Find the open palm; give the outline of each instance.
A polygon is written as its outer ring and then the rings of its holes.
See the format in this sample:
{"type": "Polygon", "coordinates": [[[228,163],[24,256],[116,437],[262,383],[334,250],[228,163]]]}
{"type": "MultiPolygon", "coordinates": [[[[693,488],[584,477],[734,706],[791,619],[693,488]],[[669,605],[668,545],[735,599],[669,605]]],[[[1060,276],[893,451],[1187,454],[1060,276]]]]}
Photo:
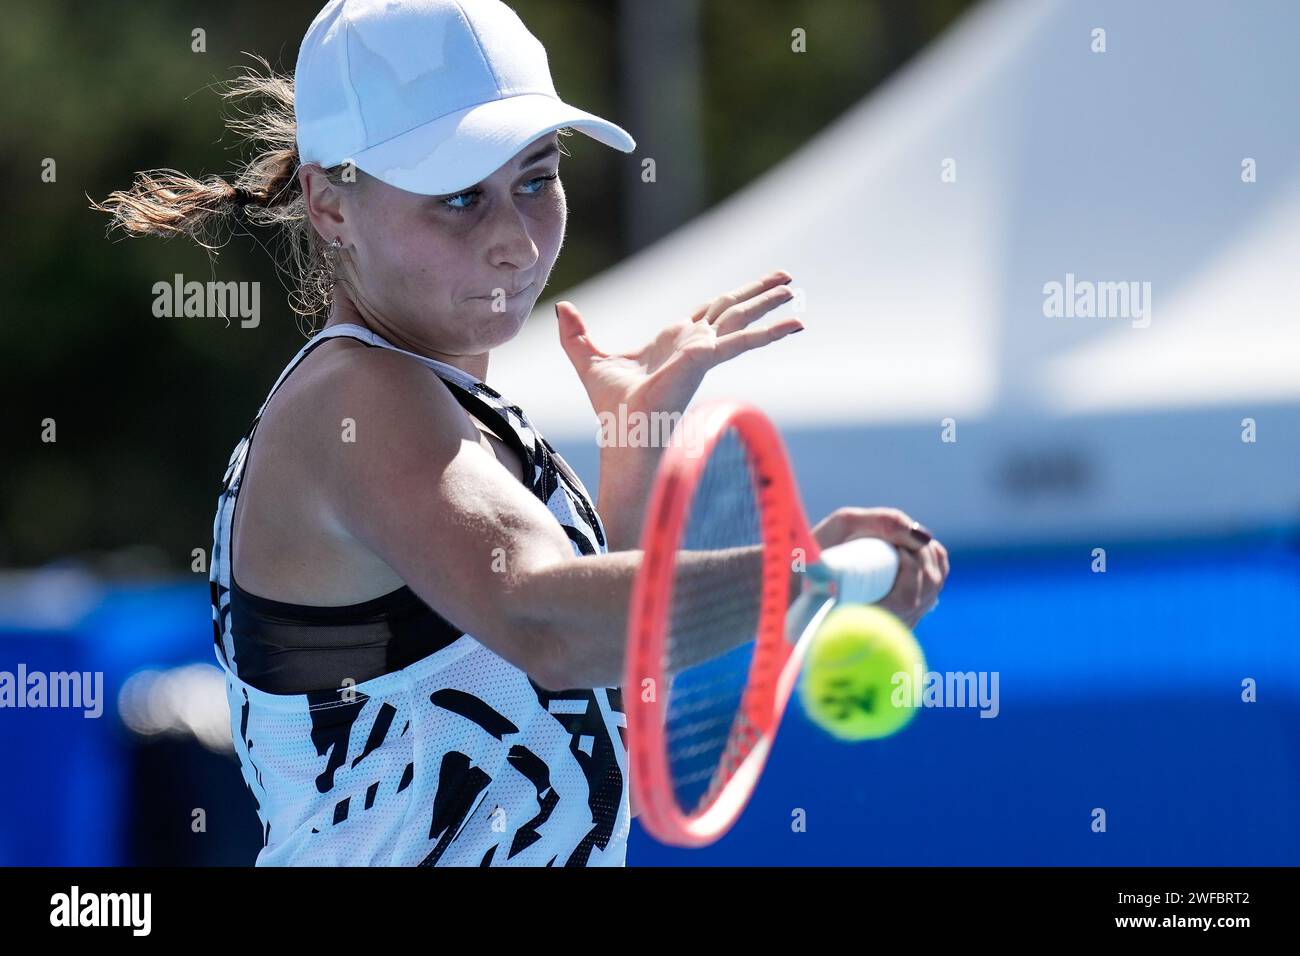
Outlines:
{"type": "Polygon", "coordinates": [[[627,413],[682,413],[709,369],[746,351],[766,345],[803,328],[799,319],[790,318],[763,328],[749,328],[758,318],[792,298],[789,273],[779,271],[701,305],[690,318],[667,325],[648,344],[634,351],[611,354],[597,347],[590,339],[579,311],[571,303],[561,302],[556,307],[562,346],[576,369],[597,415],[619,415],[620,405],[627,413]]]}

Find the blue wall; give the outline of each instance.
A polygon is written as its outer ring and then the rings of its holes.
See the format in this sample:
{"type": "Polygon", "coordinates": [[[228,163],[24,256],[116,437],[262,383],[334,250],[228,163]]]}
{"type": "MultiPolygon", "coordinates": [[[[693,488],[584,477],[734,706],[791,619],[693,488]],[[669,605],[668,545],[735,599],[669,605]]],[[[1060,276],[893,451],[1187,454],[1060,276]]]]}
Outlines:
{"type": "MultiPolygon", "coordinates": [[[[916,631],[933,671],[998,671],[1001,714],[983,720],[976,709],[927,709],[893,739],[850,746],[834,742],[810,726],[793,703],[757,793],[732,833],[712,848],[688,851],[660,846],[636,826],[628,852],[629,864],[1300,864],[1300,554],[1285,537],[1161,546],[1110,546],[1107,574],[1091,573],[1089,547],[1003,555],[957,555],[940,606],[916,631]],[[1091,811],[1099,806],[1107,813],[1107,833],[1091,832],[1091,811]],[[1241,681],[1257,681],[1258,703],[1241,702],[1241,681]],[[807,832],[791,832],[796,807],[806,814],[807,832]]],[[[105,717],[88,721],[75,711],[0,711],[0,749],[11,774],[0,794],[0,864],[108,864],[127,861],[133,740],[116,721],[116,695],[124,679],[139,668],[211,661],[206,581],[117,591],[70,633],[0,630],[0,669],[104,670],[105,717]]],[[[244,794],[233,759],[228,764],[230,793],[244,794]]]]}
{"type": "Polygon", "coordinates": [[[982,719],[976,709],[927,709],[893,739],[852,745],[836,743],[812,726],[793,702],[758,791],[733,831],[710,849],[663,848],[637,827],[628,853],[635,864],[1134,865],[1300,864],[1300,556],[1284,538],[1165,547],[1110,546],[1106,574],[1091,573],[1089,549],[956,560],[939,607],[916,629],[932,671],[999,671],[1000,714],[982,719]],[[1241,702],[1244,678],[1258,682],[1258,703],[1241,702]],[[1091,832],[1093,808],[1106,810],[1106,833],[1091,832]],[[806,813],[806,832],[791,831],[795,807],[806,813]]]}

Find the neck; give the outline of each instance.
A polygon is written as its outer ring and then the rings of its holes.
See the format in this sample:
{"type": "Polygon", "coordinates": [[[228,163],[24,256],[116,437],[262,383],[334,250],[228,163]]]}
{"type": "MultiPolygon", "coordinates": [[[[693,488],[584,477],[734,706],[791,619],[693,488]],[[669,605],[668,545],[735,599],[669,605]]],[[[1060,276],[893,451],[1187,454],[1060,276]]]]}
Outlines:
{"type": "Polygon", "coordinates": [[[366,314],[355,305],[347,295],[336,287],[333,303],[324,329],[346,324],[363,326],[399,348],[425,356],[458,368],[482,382],[486,381],[490,353],[463,355],[446,353],[432,347],[427,343],[411,337],[377,316],[366,314]]]}

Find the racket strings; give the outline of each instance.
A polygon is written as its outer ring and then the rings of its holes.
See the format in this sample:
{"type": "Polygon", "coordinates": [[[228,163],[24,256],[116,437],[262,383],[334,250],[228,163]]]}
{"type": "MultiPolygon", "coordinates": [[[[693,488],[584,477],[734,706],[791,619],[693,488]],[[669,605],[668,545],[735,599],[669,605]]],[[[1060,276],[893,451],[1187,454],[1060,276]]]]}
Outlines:
{"type": "Polygon", "coordinates": [[[717,440],[695,488],[673,568],[673,584],[664,665],[670,681],[665,708],[665,737],[669,769],[679,806],[689,815],[712,802],[759,739],[746,717],[743,708],[760,617],[762,592],[761,511],[751,475],[752,467],[744,441],[730,428],[717,440]]]}

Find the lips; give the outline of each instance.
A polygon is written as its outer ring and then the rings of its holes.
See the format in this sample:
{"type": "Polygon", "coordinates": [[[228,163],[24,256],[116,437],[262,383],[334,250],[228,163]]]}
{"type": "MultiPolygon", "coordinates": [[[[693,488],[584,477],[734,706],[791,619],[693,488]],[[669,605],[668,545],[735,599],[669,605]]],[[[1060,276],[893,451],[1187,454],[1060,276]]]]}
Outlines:
{"type": "MultiPolygon", "coordinates": [[[[527,291],[532,288],[532,283],[529,284],[515,291],[509,291],[505,292],[505,297],[509,299],[514,298],[527,291]]],[[[496,297],[494,292],[486,295],[477,297],[478,298],[491,300],[496,297]]]]}

